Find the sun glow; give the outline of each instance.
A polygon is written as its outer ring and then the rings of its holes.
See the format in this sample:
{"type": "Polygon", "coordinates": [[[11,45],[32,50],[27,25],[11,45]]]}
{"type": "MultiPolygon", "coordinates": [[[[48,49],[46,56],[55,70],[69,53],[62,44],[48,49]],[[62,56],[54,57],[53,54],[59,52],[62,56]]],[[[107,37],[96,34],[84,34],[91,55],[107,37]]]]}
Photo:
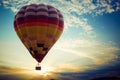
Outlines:
{"type": "Polygon", "coordinates": [[[34,71],[36,74],[46,76],[51,74],[49,73],[53,70],[49,67],[44,67],[46,66],[42,67],[41,66],[41,70],[34,70],[34,71]]]}

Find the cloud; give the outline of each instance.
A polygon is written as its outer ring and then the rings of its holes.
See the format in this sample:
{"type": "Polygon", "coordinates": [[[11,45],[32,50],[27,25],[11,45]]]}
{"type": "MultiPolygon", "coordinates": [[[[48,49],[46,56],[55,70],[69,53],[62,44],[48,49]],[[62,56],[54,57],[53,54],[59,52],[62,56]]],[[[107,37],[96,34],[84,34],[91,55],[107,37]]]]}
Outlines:
{"type": "Polygon", "coordinates": [[[18,68],[13,68],[6,66],[1,66],[0,64],[0,73],[1,71],[0,76],[0,80],[70,80],[77,79],[79,76],[79,78],[89,76],[87,74],[75,73],[57,73],[51,72],[51,73],[47,75],[37,73],[39,72],[39,70],[36,74],[35,71],[31,70],[24,69],[18,68]]]}
{"type": "Polygon", "coordinates": [[[98,74],[95,76],[99,76],[100,78],[100,76],[104,77],[108,76],[115,77],[113,76],[120,77],[120,72],[118,71],[109,71],[107,72],[106,72],[102,74],[98,74]]]}
{"type": "Polygon", "coordinates": [[[43,75],[46,73],[40,74],[40,71],[36,72],[38,71],[21,68],[18,68],[6,66],[0,65],[0,80],[50,80],[55,79],[55,80],[60,78],[60,74],[58,73],[52,73],[52,72],[46,75],[43,75]]]}
{"type": "Polygon", "coordinates": [[[56,72],[79,72],[80,71],[80,72],[84,71],[84,69],[83,71],[81,66],[81,70],[80,69],[80,67],[78,67],[72,64],[66,63],[67,64],[62,64],[58,65],[58,67],[53,70],[56,72]]]}
{"type": "MultiPolygon", "coordinates": [[[[80,0],[82,1],[74,0],[69,0],[71,1],[66,0],[62,1],[64,0],[60,1],[62,0],[53,1],[55,0],[51,1],[53,0],[39,0],[41,1],[37,0],[27,0],[23,1],[11,0],[3,0],[2,2],[4,6],[4,7],[9,8],[14,12],[17,12],[22,6],[33,3],[38,3],[36,4],[41,3],[43,3],[50,4],[56,7],[61,10],[61,11],[64,15],[69,16],[71,15],[72,17],[71,13],[74,13],[78,15],[79,16],[84,14],[88,14],[86,13],[96,15],[100,15],[104,13],[110,13],[120,10],[119,3],[119,1],[115,1],[114,3],[114,0],[105,1],[101,0],[91,1],[93,0],[80,0]]],[[[70,17],[69,19],[71,19],[70,17]]],[[[77,21],[77,18],[76,19],[77,21]]]]}
{"type": "MultiPolygon", "coordinates": [[[[110,64],[110,62],[116,60],[114,59],[120,58],[115,53],[120,50],[120,48],[115,45],[116,44],[105,43],[98,41],[93,40],[91,41],[92,40],[78,39],[69,39],[56,43],[54,47],[52,48],[63,51],[66,53],[73,54],[75,55],[83,58],[82,60],[83,62],[84,58],[86,59],[90,59],[89,60],[88,62],[86,65],[84,64],[86,63],[83,63],[79,62],[81,59],[79,57],[79,60],[76,60],[78,63],[79,65],[79,63],[84,65],[86,66],[87,65],[87,66],[82,68],[82,70],[95,69],[100,67],[101,66],[110,64]],[[94,66],[90,66],[91,63],[94,66]],[[87,64],[88,64],[89,62],[89,65],[88,65],[87,64]]],[[[80,68],[82,66],[79,66],[79,70],[80,68]]]]}
{"type": "Polygon", "coordinates": [[[89,80],[90,78],[90,80],[94,78],[105,77],[111,77],[109,76],[114,77],[118,77],[119,79],[120,75],[119,77],[119,72],[114,71],[110,71],[106,72],[103,71],[103,73],[97,72],[91,72],[79,73],[81,72],[74,73],[76,72],[72,73],[52,73],[48,75],[42,75],[34,73],[34,71],[31,71],[24,69],[17,68],[15,69],[7,67],[6,68],[0,67],[0,72],[1,70],[2,69],[8,72],[7,74],[1,74],[4,72],[0,73],[0,79],[2,80],[6,79],[4,80],[82,80],[80,79],[85,80],[89,80]],[[14,71],[15,70],[17,71],[14,71]]]}
{"type": "MultiPolygon", "coordinates": [[[[100,80],[103,78],[100,77],[106,77],[111,78],[109,77],[113,78],[112,77],[120,78],[120,70],[119,66],[115,65],[114,67],[108,67],[97,70],[90,72],[90,74],[94,74],[94,76],[91,76],[90,80],[94,78],[101,78],[100,80]]],[[[119,80],[119,79],[118,78],[118,80],[119,80]]]]}
{"type": "Polygon", "coordinates": [[[11,10],[15,12],[18,10],[14,7],[11,7],[11,10]]]}

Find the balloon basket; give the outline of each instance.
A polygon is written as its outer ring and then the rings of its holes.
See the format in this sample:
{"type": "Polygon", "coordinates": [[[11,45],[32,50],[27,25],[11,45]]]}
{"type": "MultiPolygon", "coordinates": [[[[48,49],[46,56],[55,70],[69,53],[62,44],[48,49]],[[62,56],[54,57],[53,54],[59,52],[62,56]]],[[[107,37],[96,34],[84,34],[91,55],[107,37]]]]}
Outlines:
{"type": "Polygon", "coordinates": [[[41,70],[41,65],[40,67],[39,62],[35,69],[37,70],[41,70]]]}
{"type": "Polygon", "coordinates": [[[36,70],[41,70],[41,67],[39,66],[40,67],[36,66],[36,70]]]}

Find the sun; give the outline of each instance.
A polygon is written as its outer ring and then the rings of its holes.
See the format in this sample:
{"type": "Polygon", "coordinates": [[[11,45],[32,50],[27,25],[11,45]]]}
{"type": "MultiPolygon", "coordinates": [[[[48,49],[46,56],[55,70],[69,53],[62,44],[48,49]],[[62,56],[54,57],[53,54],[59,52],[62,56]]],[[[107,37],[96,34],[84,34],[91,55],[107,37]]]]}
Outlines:
{"type": "Polygon", "coordinates": [[[51,68],[43,66],[42,68],[41,66],[41,70],[34,70],[34,71],[36,74],[46,76],[50,74],[51,68]]]}
{"type": "Polygon", "coordinates": [[[43,74],[46,74],[48,71],[46,67],[42,67],[40,72],[43,74]]]}

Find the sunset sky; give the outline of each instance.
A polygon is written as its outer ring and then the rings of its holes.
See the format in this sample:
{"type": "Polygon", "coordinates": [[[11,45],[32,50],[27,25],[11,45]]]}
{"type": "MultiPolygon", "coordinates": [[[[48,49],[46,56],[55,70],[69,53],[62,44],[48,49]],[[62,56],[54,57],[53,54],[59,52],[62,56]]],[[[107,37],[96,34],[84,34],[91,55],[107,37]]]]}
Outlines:
{"type": "MultiPolygon", "coordinates": [[[[40,80],[38,79],[46,80],[50,80],[54,79],[61,80],[86,80],[98,77],[106,76],[109,77],[109,75],[120,77],[120,23],[120,1],[118,0],[0,0],[0,73],[0,79],[2,79],[6,78],[5,80],[11,79],[12,80],[26,80],[26,79],[30,80],[34,80],[34,78],[36,78],[35,80],[40,80]],[[31,3],[35,3],[39,4],[42,3],[51,5],[60,10],[64,17],[64,24],[65,22],[64,28],[65,26],[63,33],[60,38],[51,49],[43,60],[41,64],[44,70],[50,74],[46,76],[37,74],[33,67],[35,67],[37,63],[36,61],[30,54],[19,39],[16,33],[15,32],[13,25],[14,17],[18,10],[23,6],[31,3]],[[28,78],[31,74],[32,76],[28,78]]],[[[45,74],[44,72],[43,70],[43,74],[45,74]]]]}

